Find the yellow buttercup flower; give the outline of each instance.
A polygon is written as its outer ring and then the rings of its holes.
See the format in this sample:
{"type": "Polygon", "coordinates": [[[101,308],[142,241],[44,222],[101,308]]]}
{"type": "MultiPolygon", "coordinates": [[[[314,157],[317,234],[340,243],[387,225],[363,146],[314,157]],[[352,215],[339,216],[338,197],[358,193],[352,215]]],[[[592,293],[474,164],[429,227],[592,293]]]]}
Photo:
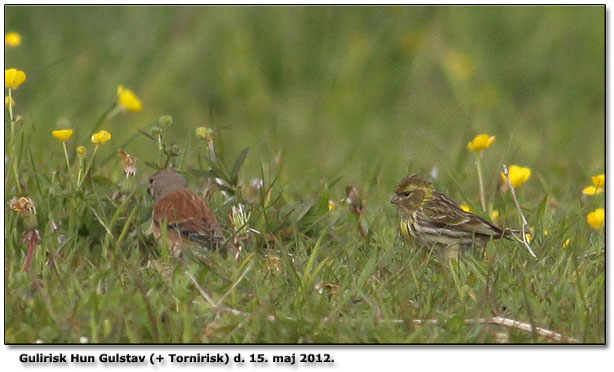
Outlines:
{"type": "Polygon", "coordinates": [[[605,212],[604,208],[599,208],[589,213],[586,218],[588,224],[595,229],[598,230],[602,228],[604,224],[605,216],[605,212]]]}
{"type": "Polygon", "coordinates": [[[490,216],[492,220],[496,220],[499,216],[500,215],[499,211],[495,210],[493,210],[490,214],[490,216]]]}
{"type": "Polygon", "coordinates": [[[18,88],[25,81],[27,77],[24,71],[18,70],[14,68],[5,70],[5,88],[14,89],[18,88]]]}
{"type": "Polygon", "coordinates": [[[10,32],[5,35],[5,44],[6,44],[11,47],[16,47],[20,45],[22,40],[21,35],[16,32],[10,32]]]}
{"type": "Polygon", "coordinates": [[[72,135],[73,134],[73,130],[71,129],[65,129],[63,130],[53,130],[52,133],[53,137],[61,141],[65,141],[69,139],[72,135]]]}
{"type": "MultiPolygon", "coordinates": [[[[531,169],[527,167],[522,167],[515,165],[509,166],[509,175],[511,183],[513,187],[517,188],[527,181],[531,176],[531,169]]],[[[503,181],[507,183],[507,179],[504,173],[501,171],[501,177],[503,181]]]]}
{"type": "Polygon", "coordinates": [[[605,185],[605,174],[602,174],[594,176],[593,175],[592,180],[593,182],[596,187],[604,187],[605,185]]]}
{"type": "Polygon", "coordinates": [[[132,90],[126,88],[121,85],[119,85],[117,89],[118,101],[121,106],[131,111],[137,112],[142,110],[142,104],[140,100],[134,93],[132,90]]]}
{"type": "Polygon", "coordinates": [[[532,239],[533,239],[532,235],[530,233],[526,233],[525,236],[525,240],[529,243],[531,243],[532,239]]]}
{"type": "Polygon", "coordinates": [[[472,141],[467,144],[467,149],[478,152],[483,150],[489,147],[495,142],[496,138],[496,136],[490,136],[487,134],[481,134],[477,136],[476,135],[472,141]]]}
{"type": "Polygon", "coordinates": [[[94,144],[101,144],[106,142],[110,140],[111,139],[111,135],[108,131],[104,130],[101,130],[91,136],[91,142],[94,144]]]}
{"type": "Polygon", "coordinates": [[[6,96],[5,99],[5,106],[10,108],[15,106],[15,102],[13,98],[10,96],[6,96]]]}
{"type": "Polygon", "coordinates": [[[471,208],[467,205],[460,205],[460,207],[463,211],[467,212],[471,212],[471,208]]]}
{"type": "Polygon", "coordinates": [[[562,244],[562,248],[567,248],[565,247],[569,246],[570,242],[571,242],[571,238],[569,238],[562,244]]]}
{"type": "Polygon", "coordinates": [[[328,206],[328,210],[331,211],[335,210],[337,206],[337,205],[334,201],[330,200],[329,199],[328,206]]]}
{"type": "Polygon", "coordinates": [[[593,195],[601,193],[605,191],[605,177],[604,173],[599,175],[593,176],[592,179],[594,186],[588,186],[582,190],[583,194],[589,195],[593,195]]]}
{"type": "Polygon", "coordinates": [[[83,146],[79,146],[76,148],[76,152],[80,155],[85,155],[86,153],[86,148],[83,146]]]}

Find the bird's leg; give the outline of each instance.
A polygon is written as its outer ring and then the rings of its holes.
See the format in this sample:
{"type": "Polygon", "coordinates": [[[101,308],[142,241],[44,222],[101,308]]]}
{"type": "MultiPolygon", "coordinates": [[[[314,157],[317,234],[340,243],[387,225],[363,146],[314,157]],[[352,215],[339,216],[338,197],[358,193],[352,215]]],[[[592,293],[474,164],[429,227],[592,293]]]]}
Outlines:
{"type": "Polygon", "coordinates": [[[429,252],[425,258],[419,265],[419,267],[421,267],[429,261],[432,254],[437,244],[433,244],[430,249],[429,252]]]}
{"type": "Polygon", "coordinates": [[[444,256],[447,260],[458,259],[459,257],[460,248],[460,244],[456,242],[449,244],[444,248],[444,256]]]}

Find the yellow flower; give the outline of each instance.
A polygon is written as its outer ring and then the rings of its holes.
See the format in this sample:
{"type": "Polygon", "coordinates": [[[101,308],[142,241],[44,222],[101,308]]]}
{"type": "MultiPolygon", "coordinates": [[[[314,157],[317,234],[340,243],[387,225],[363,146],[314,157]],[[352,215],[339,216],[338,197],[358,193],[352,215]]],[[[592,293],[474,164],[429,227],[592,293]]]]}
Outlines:
{"type": "Polygon", "coordinates": [[[330,211],[334,211],[332,210],[336,209],[337,205],[334,201],[330,200],[328,202],[328,210],[330,211]]]}
{"type": "Polygon", "coordinates": [[[142,104],[140,100],[134,93],[132,90],[125,88],[120,84],[117,89],[118,101],[120,105],[127,109],[131,111],[137,112],[142,110],[142,104]]]}
{"type": "Polygon", "coordinates": [[[25,81],[27,77],[24,71],[18,70],[14,68],[9,69],[5,70],[5,88],[14,89],[18,88],[25,81]]]}
{"type": "Polygon", "coordinates": [[[496,220],[499,216],[499,211],[495,210],[493,210],[490,214],[490,216],[492,220],[496,220]]]}
{"type": "Polygon", "coordinates": [[[570,244],[571,240],[569,237],[562,245],[562,248],[565,248],[570,244]]]}
{"type": "Polygon", "coordinates": [[[444,65],[449,74],[453,77],[459,80],[466,80],[470,78],[473,74],[475,70],[475,65],[472,59],[468,55],[456,50],[452,50],[447,54],[445,58],[444,65]]]}
{"type": "Polygon", "coordinates": [[[101,130],[91,136],[91,142],[94,144],[101,144],[106,142],[110,140],[111,139],[111,135],[108,131],[104,130],[101,130]]]}
{"type": "Polygon", "coordinates": [[[13,98],[10,96],[6,96],[5,99],[5,106],[8,107],[13,107],[15,106],[15,102],[13,98]]]}
{"type": "Polygon", "coordinates": [[[525,236],[526,241],[529,243],[531,243],[532,239],[532,235],[530,233],[526,233],[525,236]]]}
{"type": "Polygon", "coordinates": [[[529,232],[527,233],[525,233],[525,239],[527,243],[531,243],[532,240],[534,235],[535,229],[531,227],[530,229],[529,227],[529,232]]]}
{"type": "Polygon", "coordinates": [[[587,187],[583,189],[583,194],[589,195],[593,195],[598,194],[604,192],[605,188],[605,177],[604,173],[599,175],[593,176],[592,179],[594,186],[587,186],[587,187]]]}
{"type": "Polygon", "coordinates": [[[467,212],[471,212],[471,208],[467,205],[460,205],[460,207],[463,211],[467,212]]]}
{"type": "Polygon", "coordinates": [[[477,136],[472,140],[472,141],[467,144],[467,149],[478,152],[483,150],[489,147],[495,142],[496,136],[490,136],[487,134],[481,134],[477,136]]]}
{"type": "Polygon", "coordinates": [[[543,232],[544,236],[548,236],[549,234],[549,230],[545,229],[543,232]]]}
{"type": "Polygon", "coordinates": [[[203,127],[197,127],[195,131],[196,136],[200,139],[205,140],[211,140],[213,135],[213,130],[209,128],[203,127]]]}
{"type": "MultiPolygon", "coordinates": [[[[531,169],[526,167],[522,167],[515,165],[509,166],[509,175],[511,183],[513,187],[517,188],[527,181],[531,176],[531,169]]],[[[504,173],[501,171],[501,177],[503,181],[507,183],[507,179],[504,173]]]]}
{"type": "Polygon", "coordinates": [[[71,129],[66,129],[62,130],[54,130],[52,131],[52,135],[57,139],[61,141],[65,141],[69,139],[72,135],[73,134],[73,130],[71,129]]]}
{"type": "Polygon", "coordinates": [[[599,208],[589,213],[586,218],[588,224],[595,229],[598,230],[602,228],[604,224],[605,216],[605,212],[604,208],[599,208]]]}
{"type": "Polygon", "coordinates": [[[83,146],[79,146],[76,148],[76,152],[80,155],[85,155],[86,153],[86,148],[83,146]]]}
{"type": "Polygon", "coordinates": [[[5,35],[5,44],[9,45],[11,47],[16,47],[20,45],[22,40],[21,35],[16,32],[10,32],[5,35]]]}

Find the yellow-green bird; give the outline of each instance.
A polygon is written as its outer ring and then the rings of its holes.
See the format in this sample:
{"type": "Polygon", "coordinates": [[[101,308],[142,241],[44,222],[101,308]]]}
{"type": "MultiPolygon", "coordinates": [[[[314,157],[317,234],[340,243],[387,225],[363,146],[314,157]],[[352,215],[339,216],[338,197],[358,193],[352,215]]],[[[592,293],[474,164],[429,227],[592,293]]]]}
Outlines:
{"type": "Polygon", "coordinates": [[[431,182],[423,179],[416,175],[410,175],[399,183],[391,202],[397,205],[400,219],[400,227],[402,235],[406,238],[412,237],[427,248],[441,247],[446,248],[457,245],[464,249],[473,246],[482,247],[491,239],[496,239],[508,237],[517,231],[499,227],[481,217],[469,212],[464,211],[457,203],[445,195],[435,190],[431,182]]]}

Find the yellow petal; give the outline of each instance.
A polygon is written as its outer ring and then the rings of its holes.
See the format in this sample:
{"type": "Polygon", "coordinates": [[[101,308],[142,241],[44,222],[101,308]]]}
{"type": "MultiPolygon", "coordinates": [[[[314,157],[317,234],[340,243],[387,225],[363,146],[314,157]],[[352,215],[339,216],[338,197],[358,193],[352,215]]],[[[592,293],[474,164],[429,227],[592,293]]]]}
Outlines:
{"type": "Polygon", "coordinates": [[[13,68],[5,70],[5,88],[14,89],[18,88],[25,81],[27,77],[24,71],[19,70],[13,68]]]}
{"type": "Polygon", "coordinates": [[[460,207],[463,211],[467,212],[471,212],[471,208],[467,205],[460,205],[460,207]]]}
{"type": "Polygon", "coordinates": [[[101,144],[106,142],[110,140],[111,139],[111,135],[108,131],[104,130],[101,130],[91,136],[91,142],[94,144],[101,144]]]}
{"type": "Polygon", "coordinates": [[[605,185],[605,176],[604,174],[600,174],[592,177],[593,184],[598,188],[603,188],[605,185]]]}
{"type": "Polygon", "coordinates": [[[490,216],[492,220],[496,220],[499,216],[499,211],[495,210],[493,210],[490,214],[490,216]]]}
{"type": "Polygon", "coordinates": [[[69,139],[72,135],[73,134],[73,130],[71,129],[66,129],[64,130],[53,130],[52,132],[52,136],[61,141],[65,141],[69,139]]]}
{"type": "MultiPolygon", "coordinates": [[[[509,166],[509,173],[510,181],[513,187],[517,188],[527,181],[531,176],[531,169],[526,167],[522,167],[515,165],[509,166]]],[[[503,172],[501,172],[501,177],[504,182],[507,182],[507,178],[503,172]]]]}
{"type": "Polygon", "coordinates": [[[526,233],[525,235],[525,239],[529,244],[532,240],[532,235],[530,233],[526,233]]]}
{"type": "Polygon", "coordinates": [[[594,211],[589,213],[586,218],[588,224],[595,229],[598,230],[602,228],[604,224],[605,216],[605,212],[604,208],[599,208],[594,211]]]}
{"type": "Polygon", "coordinates": [[[142,110],[142,104],[139,98],[135,95],[133,91],[124,87],[121,85],[119,85],[117,90],[118,100],[119,104],[125,108],[131,111],[137,112],[142,110]]]}
{"type": "Polygon", "coordinates": [[[472,151],[481,151],[489,147],[495,142],[496,138],[496,136],[490,136],[487,134],[481,134],[477,136],[472,140],[472,141],[467,144],[467,148],[472,151]]]}
{"type": "Polygon", "coordinates": [[[86,148],[83,146],[78,146],[76,149],[77,153],[81,155],[84,155],[86,152],[86,148]]]}
{"type": "Polygon", "coordinates": [[[594,186],[588,186],[583,189],[582,193],[586,195],[595,195],[603,192],[605,190],[602,188],[598,188],[594,186]]]}
{"type": "Polygon", "coordinates": [[[571,241],[571,238],[568,238],[562,245],[563,248],[567,247],[567,245],[568,247],[571,241]]]}
{"type": "Polygon", "coordinates": [[[196,135],[199,139],[206,140],[211,140],[213,137],[213,130],[209,128],[203,127],[197,127],[195,131],[196,135]]]}
{"type": "Polygon", "coordinates": [[[20,45],[22,40],[21,35],[16,32],[10,32],[5,35],[5,44],[6,44],[11,47],[16,47],[20,45]]]}

